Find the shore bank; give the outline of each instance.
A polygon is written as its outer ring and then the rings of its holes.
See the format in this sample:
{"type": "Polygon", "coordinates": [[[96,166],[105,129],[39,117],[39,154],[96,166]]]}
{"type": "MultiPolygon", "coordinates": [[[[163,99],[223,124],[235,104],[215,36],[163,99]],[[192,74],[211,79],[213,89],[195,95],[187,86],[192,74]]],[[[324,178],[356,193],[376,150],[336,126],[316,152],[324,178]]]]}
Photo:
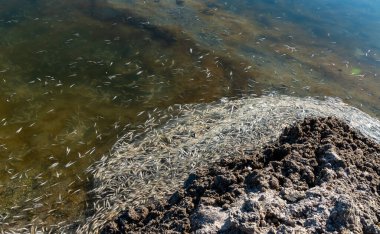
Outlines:
{"type": "Polygon", "coordinates": [[[379,215],[380,199],[380,145],[356,132],[343,122],[335,118],[327,118],[307,118],[303,121],[285,129],[277,141],[266,146],[261,150],[223,159],[219,162],[206,168],[200,169],[188,177],[184,184],[166,200],[150,202],[146,206],[131,207],[121,213],[117,218],[110,222],[102,229],[102,233],[191,233],[303,233],[343,233],[347,232],[358,233],[380,233],[379,215]]]}
{"type": "Polygon", "coordinates": [[[176,112],[176,116],[160,127],[155,127],[155,121],[147,122],[147,131],[143,134],[137,136],[129,134],[116,143],[110,155],[104,157],[89,170],[94,174],[95,187],[93,191],[95,212],[78,231],[99,231],[108,221],[113,220],[129,207],[134,207],[167,197],[179,188],[190,174],[195,172],[197,168],[205,167],[224,158],[240,155],[245,155],[261,149],[265,145],[275,142],[284,128],[307,117],[324,116],[334,116],[345,121],[351,126],[376,142],[380,142],[380,125],[379,121],[353,107],[347,105],[338,99],[327,98],[323,100],[308,98],[304,99],[284,96],[252,98],[233,100],[224,99],[216,103],[178,106],[169,112],[176,112]]]}

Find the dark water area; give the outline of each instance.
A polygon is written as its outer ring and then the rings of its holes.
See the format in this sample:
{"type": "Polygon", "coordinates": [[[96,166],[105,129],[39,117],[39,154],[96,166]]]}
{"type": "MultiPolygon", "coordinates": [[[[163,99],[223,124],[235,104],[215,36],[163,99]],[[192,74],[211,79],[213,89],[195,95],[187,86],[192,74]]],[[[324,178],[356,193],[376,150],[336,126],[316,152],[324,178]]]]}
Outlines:
{"type": "Polygon", "coordinates": [[[380,1],[292,1],[288,0],[270,1],[185,1],[183,5],[170,0],[150,1],[114,0],[60,1],[28,0],[8,1],[0,0],[0,200],[0,229],[27,227],[31,225],[53,227],[81,221],[91,209],[87,192],[91,187],[91,175],[85,172],[87,168],[109,150],[119,137],[134,130],[172,104],[211,102],[224,97],[237,98],[247,95],[265,95],[274,93],[298,96],[335,96],[375,117],[380,117],[380,40],[380,1]]]}

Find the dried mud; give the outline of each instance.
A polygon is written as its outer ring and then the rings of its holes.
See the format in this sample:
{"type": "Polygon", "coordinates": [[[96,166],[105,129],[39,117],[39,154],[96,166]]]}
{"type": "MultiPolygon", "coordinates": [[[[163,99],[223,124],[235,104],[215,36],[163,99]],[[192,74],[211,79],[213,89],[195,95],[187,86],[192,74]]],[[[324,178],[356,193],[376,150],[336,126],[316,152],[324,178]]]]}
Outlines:
{"type": "Polygon", "coordinates": [[[167,200],[153,201],[141,207],[130,207],[103,227],[101,233],[130,233],[141,232],[146,233],[155,232],[160,233],[171,232],[187,233],[191,232],[202,233],[287,233],[298,232],[326,233],[350,231],[354,233],[380,233],[380,145],[350,128],[345,122],[333,117],[321,117],[317,118],[307,118],[290,127],[285,128],[277,141],[258,151],[245,150],[243,155],[232,155],[207,168],[199,169],[195,174],[190,174],[183,187],[174,193],[167,200]]]}

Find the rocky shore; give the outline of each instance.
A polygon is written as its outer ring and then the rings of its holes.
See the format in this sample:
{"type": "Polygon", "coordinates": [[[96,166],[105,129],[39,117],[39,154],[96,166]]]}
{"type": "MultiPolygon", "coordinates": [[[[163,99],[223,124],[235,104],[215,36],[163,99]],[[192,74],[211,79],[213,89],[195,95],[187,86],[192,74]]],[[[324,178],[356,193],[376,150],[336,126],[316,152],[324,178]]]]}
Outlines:
{"type": "Polygon", "coordinates": [[[284,129],[278,140],[258,151],[246,152],[244,156],[229,157],[189,175],[182,188],[173,193],[169,199],[150,202],[144,206],[130,207],[103,227],[102,233],[152,233],[176,232],[181,233],[292,233],[296,232],[309,233],[343,233],[347,232],[358,233],[380,233],[380,145],[362,135],[348,126],[345,122],[333,117],[321,118],[308,118],[284,129]]]}

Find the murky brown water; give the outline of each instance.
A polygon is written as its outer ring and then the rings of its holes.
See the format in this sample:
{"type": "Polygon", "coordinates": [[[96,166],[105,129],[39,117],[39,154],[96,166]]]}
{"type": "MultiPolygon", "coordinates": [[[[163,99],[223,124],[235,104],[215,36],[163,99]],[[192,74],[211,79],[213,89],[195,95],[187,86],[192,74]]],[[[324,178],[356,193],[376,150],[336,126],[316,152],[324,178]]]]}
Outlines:
{"type": "Polygon", "coordinates": [[[85,173],[86,168],[108,151],[118,137],[134,129],[160,110],[177,103],[209,102],[226,96],[235,97],[251,94],[259,95],[277,93],[299,96],[336,96],[374,116],[380,116],[380,84],[379,80],[380,46],[380,7],[378,3],[367,1],[340,1],[336,3],[321,1],[302,4],[291,1],[190,1],[178,6],[174,1],[49,1],[36,0],[0,1],[0,200],[0,229],[29,224],[60,225],[82,219],[86,212],[87,190],[91,188],[91,176],[85,173]]]}

